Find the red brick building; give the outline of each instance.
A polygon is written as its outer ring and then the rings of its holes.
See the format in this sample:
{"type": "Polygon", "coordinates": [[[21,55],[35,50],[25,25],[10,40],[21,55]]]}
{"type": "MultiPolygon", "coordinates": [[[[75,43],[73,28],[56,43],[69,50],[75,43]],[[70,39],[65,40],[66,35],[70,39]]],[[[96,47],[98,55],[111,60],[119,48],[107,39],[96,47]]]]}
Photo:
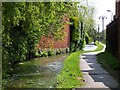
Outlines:
{"type": "MultiPolygon", "coordinates": [[[[65,32],[65,36],[63,40],[59,41],[54,39],[55,38],[49,37],[42,36],[42,37],[38,44],[38,48],[43,48],[41,49],[47,48],[51,48],[49,47],[56,48],[68,48],[70,44],[70,25],[66,23],[64,26],[63,32],[64,31],[65,32]]],[[[63,20],[65,22],[69,22],[70,19],[65,16],[63,20]]]]}
{"type": "Polygon", "coordinates": [[[114,20],[107,26],[106,35],[107,33],[106,38],[106,43],[107,41],[106,47],[107,45],[106,49],[107,51],[112,53],[113,55],[119,59],[120,62],[120,0],[116,0],[116,15],[114,16],[114,20]]]}
{"type": "Polygon", "coordinates": [[[120,18],[120,0],[116,0],[116,12],[115,19],[120,18]]]}

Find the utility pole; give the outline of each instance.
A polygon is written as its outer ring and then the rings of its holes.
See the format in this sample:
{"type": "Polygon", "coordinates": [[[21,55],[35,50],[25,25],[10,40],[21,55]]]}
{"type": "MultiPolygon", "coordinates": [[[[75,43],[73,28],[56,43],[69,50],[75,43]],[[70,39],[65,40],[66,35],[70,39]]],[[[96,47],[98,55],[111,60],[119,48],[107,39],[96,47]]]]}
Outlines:
{"type": "Polygon", "coordinates": [[[100,40],[100,36],[99,33],[100,35],[99,30],[99,23],[98,26],[98,45],[100,40]]]}
{"type": "MultiPolygon", "coordinates": [[[[103,36],[105,32],[104,31],[104,19],[108,19],[107,18],[106,16],[100,16],[99,19],[103,18],[102,19],[102,24],[103,36]]],[[[104,39],[104,36],[103,37],[104,39]]]]}

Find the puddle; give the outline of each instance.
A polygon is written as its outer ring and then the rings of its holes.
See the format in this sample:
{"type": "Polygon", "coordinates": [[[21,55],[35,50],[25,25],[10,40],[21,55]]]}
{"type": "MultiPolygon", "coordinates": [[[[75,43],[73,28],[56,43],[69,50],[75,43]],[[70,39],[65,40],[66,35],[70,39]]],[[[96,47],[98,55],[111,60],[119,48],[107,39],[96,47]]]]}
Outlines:
{"type": "Polygon", "coordinates": [[[62,64],[63,60],[70,54],[63,54],[61,55],[54,56],[48,57],[36,58],[30,61],[28,61],[17,64],[11,72],[11,77],[7,78],[9,79],[5,81],[4,86],[8,88],[53,88],[56,83],[55,77],[60,71],[62,69],[63,63],[62,64]]]}

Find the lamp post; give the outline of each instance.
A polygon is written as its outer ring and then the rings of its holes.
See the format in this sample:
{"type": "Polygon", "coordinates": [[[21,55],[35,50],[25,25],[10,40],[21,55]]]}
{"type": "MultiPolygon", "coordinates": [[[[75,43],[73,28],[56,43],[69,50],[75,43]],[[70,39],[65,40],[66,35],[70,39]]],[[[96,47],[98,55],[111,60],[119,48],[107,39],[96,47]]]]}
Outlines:
{"type": "Polygon", "coordinates": [[[103,39],[104,37],[104,19],[108,19],[107,18],[106,16],[100,16],[99,19],[103,18],[102,19],[102,25],[103,35],[103,39]]]}
{"type": "Polygon", "coordinates": [[[110,10],[106,10],[107,12],[111,12],[111,22],[113,19],[113,12],[110,10]]]}

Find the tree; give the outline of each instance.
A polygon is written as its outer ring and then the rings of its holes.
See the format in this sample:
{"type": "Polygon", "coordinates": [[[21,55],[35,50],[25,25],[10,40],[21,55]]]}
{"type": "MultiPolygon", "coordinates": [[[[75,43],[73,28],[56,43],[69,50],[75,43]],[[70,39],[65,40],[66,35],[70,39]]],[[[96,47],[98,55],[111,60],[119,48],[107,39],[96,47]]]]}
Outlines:
{"type": "Polygon", "coordinates": [[[34,57],[36,49],[35,48],[36,45],[43,35],[47,36],[50,35],[57,40],[59,40],[63,39],[64,35],[65,35],[63,31],[63,26],[65,22],[62,21],[63,17],[65,14],[69,16],[68,17],[76,15],[75,8],[75,4],[67,2],[60,2],[62,3],[56,2],[15,2],[3,2],[2,5],[3,10],[2,17],[2,33],[3,41],[2,39],[3,56],[3,76],[5,76],[4,74],[6,74],[15,64],[20,62],[22,61],[29,60],[33,57],[34,57]],[[72,8],[74,11],[71,12],[72,8]]]}

